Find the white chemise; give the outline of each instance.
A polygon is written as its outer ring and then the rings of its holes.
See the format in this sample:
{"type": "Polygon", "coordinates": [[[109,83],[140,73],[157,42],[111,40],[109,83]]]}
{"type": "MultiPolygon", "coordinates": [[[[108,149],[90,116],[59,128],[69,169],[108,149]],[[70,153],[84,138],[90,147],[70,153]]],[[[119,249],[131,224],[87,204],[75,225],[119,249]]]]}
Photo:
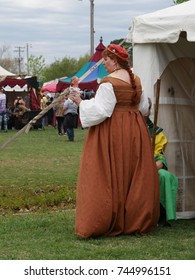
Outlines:
{"type": "MultiPolygon", "coordinates": [[[[79,106],[79,112],[81,124],[83,128],[84,128],[96,125],[104,121],[106,118],[111,117],[113,111],[117,101],[114,92],[112,84],[108,82],[104,83],[102,83],[99,87],[96,93],[95,97],[89,100],[82,100],[79,106]]],[[[148,100],[147,95],[146,97],[142,91],[141,100],[139,105],[139,109],[143,116],[147,113],[148,109],[148,100]]]]}

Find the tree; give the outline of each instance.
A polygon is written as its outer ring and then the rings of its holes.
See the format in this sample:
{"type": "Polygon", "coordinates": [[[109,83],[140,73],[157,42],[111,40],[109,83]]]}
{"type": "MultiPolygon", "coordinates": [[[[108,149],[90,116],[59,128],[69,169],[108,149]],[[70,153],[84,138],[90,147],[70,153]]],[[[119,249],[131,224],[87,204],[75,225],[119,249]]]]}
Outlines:
{"type": "Polygon", "coordinates": [[[180,4],[184,2],[190,1],[188,0],[173,0],[173,1],[175,5],[180,4]]]}
{"type": "Polygon", "coordinates": [[[3,44],[0,48],[0,65],[7,70],[14,73],[17,73],[17,61],[11,57],[10,50],[10,46],[3,44]]]}
{"type": "Polygon", "coordinates": [[[49,66],[45,67],[43,71],[43,76],[44,76],[43,80],[44,82],[56,79],[57,78],[61,78],[63,77],[72,75],[78,71],[89,59],[89,55],[87,53],[86,55],[81,57],[77,60],[78,59],[67,57],[62,58],[64,59],[59,59],[57,60],[49,66]]]}
{"type": "Polygon", "coordinates": [[[38,57],[31,55],[28,60],[27,68],[28,68],[29,75],[34,76],[36,76],[38,80],[39,81],[43,81],[43,71],[45,67],[45,60],[42,55],[38,56],[38,57]]]}

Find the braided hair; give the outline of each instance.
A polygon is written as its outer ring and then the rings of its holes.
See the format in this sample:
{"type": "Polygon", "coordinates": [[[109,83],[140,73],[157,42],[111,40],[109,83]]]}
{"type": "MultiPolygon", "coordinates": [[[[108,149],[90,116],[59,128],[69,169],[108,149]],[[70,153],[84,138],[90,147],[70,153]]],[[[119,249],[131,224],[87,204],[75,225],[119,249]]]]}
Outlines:
{"type": "Polygon", "coordinates": [[[134,75],[131,69],[128,61],[121,58],[116,55],[108,50],[109,49],[105,49],[103,52],[103,57],[105,57],[107,56],[111,58],[112,59],[116,59],[118,64],[119,64],[120,68],[123,69],[127,70],[127,71],[129,74],[132,87],[134,91],[133,102],[134,103],[136,104],[140,97],[139,96],[138,91],[137,93],[137,88],[134,75]]]}

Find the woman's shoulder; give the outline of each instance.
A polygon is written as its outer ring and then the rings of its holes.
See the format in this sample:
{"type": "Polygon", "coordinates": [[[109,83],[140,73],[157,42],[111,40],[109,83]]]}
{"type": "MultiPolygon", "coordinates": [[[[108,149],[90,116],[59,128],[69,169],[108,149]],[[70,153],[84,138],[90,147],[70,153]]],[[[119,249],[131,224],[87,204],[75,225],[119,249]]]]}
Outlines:
{"type": "Polygon", "coordinates": [[[117,83],[117,85],[119,81],[120,83],[120,79],[116,77],[109,75],[105,77],[101,80],[100,84],[107,83],[109,83],[113,85],[117,83]]]}
{"type": "Polygon", "coordinates": [[[104,77],[103,77],[100,83],[102,84],[103,83],[110,82],[110,76],[106,76],[104,77]]]}

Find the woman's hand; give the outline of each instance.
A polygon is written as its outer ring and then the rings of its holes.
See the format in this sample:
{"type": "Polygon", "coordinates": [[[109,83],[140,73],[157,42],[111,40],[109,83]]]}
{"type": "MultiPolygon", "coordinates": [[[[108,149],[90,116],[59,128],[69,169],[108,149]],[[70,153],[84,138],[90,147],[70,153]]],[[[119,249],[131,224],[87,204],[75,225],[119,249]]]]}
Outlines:
{"type": "Polygon", "coordinates": [[[73,91],[70,92],[69,97],[75,104],[79,105],[82,100],[79,93],[78,92],[73,90],[73,91]]]}

